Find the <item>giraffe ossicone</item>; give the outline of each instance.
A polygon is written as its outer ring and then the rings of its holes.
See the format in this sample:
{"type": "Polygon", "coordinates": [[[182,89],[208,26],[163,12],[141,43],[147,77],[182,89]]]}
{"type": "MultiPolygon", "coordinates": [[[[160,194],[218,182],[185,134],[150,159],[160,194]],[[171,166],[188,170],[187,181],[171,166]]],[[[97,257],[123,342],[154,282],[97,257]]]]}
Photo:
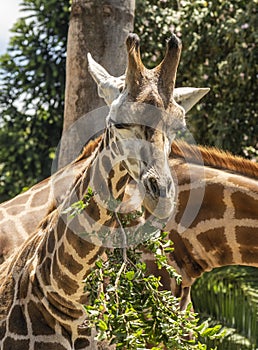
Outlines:
{"type": "MultiPolygon", "coordinates": [[[[95,61],[89,52],[87,56],[88,58],[89,70],[98,87],[98,95],[104,99],[108,106],[110,106],[114,100],[118,97],[123,90],[125,86],[125,74],[119,77],[115,77],[111,75],[107,72],[105,68],[95,61]]],[[[177,88],[175,86],[173,93],[173,97],[176,102],[183,107],[186,114],[197,104],[199,100],[207,94],[210,90],[210,88],[181,87],[177,88]]]]}

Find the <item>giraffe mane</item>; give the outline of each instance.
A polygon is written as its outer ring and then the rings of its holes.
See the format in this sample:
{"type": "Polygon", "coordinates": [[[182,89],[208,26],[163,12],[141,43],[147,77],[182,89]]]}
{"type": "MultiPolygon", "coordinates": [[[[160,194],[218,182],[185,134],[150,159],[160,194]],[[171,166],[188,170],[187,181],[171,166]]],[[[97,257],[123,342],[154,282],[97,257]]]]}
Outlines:
{"type": "Polygon", "coordinates": [[[100,143],[100,142],[102,139],[103,135],[100,135],[94,139],[89,141],[84,147],[81,153],[73,162],[74,163],[76,163],[84,159],[87,159],[93,152],[100,143]]]}
{"type": "Polygon", "coordinates": [[[187,161],[191,163],[201,164],[223,170],[230,171],[237,173],[241,175],[253,178],[258,179],[258,163],[245,159],[240,156],[234,156],[229,152],[220,150],[214,147],[197,146],[191,145],[181,140],[176,140],[172,145],[171,155],[170,156],[171,158],[176,157],[183,158],[187,161]]]}

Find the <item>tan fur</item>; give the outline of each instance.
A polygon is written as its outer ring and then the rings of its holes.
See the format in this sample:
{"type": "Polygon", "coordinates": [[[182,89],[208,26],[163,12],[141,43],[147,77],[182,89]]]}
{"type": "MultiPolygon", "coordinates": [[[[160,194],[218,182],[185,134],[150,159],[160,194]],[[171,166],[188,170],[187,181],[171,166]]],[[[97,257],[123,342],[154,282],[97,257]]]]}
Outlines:
{"type": "Polygon", "coordinates": [[[76,159],[73,163],[73,164],[85,159],[86,159],[93,153],[100,143],[100,142],[102,139],[103,135],[100,136],[95,139],[91,140],[90,140],[88,144],[84,147],[81,153],[76,159]]]}

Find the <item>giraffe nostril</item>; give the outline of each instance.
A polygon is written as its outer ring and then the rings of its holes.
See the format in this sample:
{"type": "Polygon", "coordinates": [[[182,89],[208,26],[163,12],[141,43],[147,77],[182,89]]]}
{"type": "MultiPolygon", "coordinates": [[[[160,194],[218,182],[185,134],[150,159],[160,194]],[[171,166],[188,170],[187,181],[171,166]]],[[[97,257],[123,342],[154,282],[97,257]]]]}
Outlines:
{"type": "Polygon", "coordinates": [[[153,196],[158,197],[160,195],[160,191],[158,183],[156,178],[154,177],[150,177],[148,180],[148,186],[149,190],[153,196]]]}

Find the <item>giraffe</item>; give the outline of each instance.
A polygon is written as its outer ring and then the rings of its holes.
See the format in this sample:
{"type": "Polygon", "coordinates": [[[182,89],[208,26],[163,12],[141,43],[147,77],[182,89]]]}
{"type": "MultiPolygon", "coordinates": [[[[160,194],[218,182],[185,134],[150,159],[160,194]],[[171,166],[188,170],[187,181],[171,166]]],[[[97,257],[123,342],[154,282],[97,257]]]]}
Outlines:
{"type": "MultiPolygon", "coordinates": [[[[84,147],[83,151],[73,162],[46,179],[35,185],[28,190],[5,202],[0,205],[0,264],[12,254],[17,247],[18,247],[35,231],[39,224],[48,213],[52,207],[59,205],[65,197],[66,193],[77,177],[85,166],[87,159],[98,145],[100,141],[101,137],[96,137],[96,139],[92,140],[84,147]],[[11,229],[12,235],[8,234],[11,229]]],[[[124,87],[125,79],[125,75],[118,77],[113,77],[90,56],[89,59],[89,68],[92,75],[98,86],[99,95],[104,98],[108,106],[119,96],[120,92],[124,87]]],[[[176,102],[183,107],[186,114],[209,90],[209,88],[199,88],[186,87],[182,88],[175,88],[173,92],[173,96],[176,102]]]]}
{"type": "MultiPolygon", "coordinates": [[[[160,275],[164,289],[171,289],[176,296],[181,297],[180,304],[181,310],[184,310],[190,301],[190,289],[195,280],[203,274],[215,268],[230,265],[241,265],[258,267],[258,164],[216,149],[190,145],[180,141],[173,144],[169,162],[170,167],[175,172],[178,186],[178,192],[177,205],[172,217],[170,217],[164,229],[169,233],[169,238],[174,242],[174,251],[169,254],[168,261],[182,277],[181,285],[176,285],[175,280],[170,279],[166,272],[156,270],[155,273],[160,275]]],[[[145,255],[145,261],[154,269],[152,256],[145,255]]]]}
{"type": "MultiPolygon", "coordinates": [[[[84,285],[82,281],[86,277],[98,256],[105,252],[100,236],[101,228],[117,225],[116,217],[108,205],[109,200],[119,208],[119,201],[123,196],[126,185],[132,179],[144,187],[145,193],[142,204],[150,213],[163,220],[169,217],[173,211],[176,196],[174,182],[168,166],[168,157],[171,144],[179,125],[184,125],[184,110],[173,100],[173,91],[181,50],[181,42],[174,34],[168,42],[164,60],[153,70],[147,70],[141,62],[138,37],[134,34],[130,34],[127,39],[128,63],[125,80],[125,88],[111,105],[103,138],[89,159],[87,164],[60,205],[53,208],[36,230],[20,248],[17,252],[2,264],[0,270],[0,332],[1,350],[14,349],[91,349],[92,341],[87,328],[82,327],[85,317],[81,304],[86,302],[88,296],[84,292],[84,285]],[[143,125],[146,115],[138,112],[148,112],[144,105],[145,102],[160,106],[160,112],[152,125],[143,125]],[[134,146],[126,141],[129,139],[147,141],[136,144],[144,159],[148,159],[148,163],[132,158],[134,152],[128,152],[127,147],[134,146]],[[67,211],[79,198],[85,205],[81,215],[77,215],[71,219],[67,211]],[[87,232],[86,240],[79,235],[87,232]],[[126,106],[130,101],[129,112],[126,106]],[[91,196],[86,197],[92,188],[91,196]]],[[[146,117],[153,118],[153,114],[149,113],[146,117]]]]}

